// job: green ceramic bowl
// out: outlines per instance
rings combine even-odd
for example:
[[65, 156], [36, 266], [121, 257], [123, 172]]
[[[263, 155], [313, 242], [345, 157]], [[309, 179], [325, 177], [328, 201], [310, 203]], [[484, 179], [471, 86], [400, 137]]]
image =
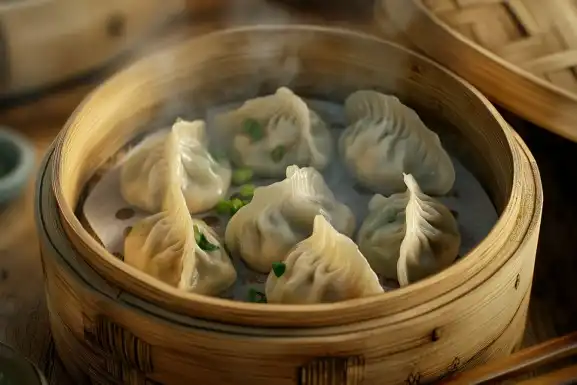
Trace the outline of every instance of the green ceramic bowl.
[[47, 382], [41, 373], [32, 363], [8, 346], [0, 343], [0, 385], [47, 385]]
[[[24, 190], [29, 179], [34, 169], [35, 157], [35, 153], [34, 149], [27, 139], [12, 130], [4, 127], [0, 127], [0, 204], [3, 204], [15, 198]], [[4, 385], [1, 381], [0, 385]]]

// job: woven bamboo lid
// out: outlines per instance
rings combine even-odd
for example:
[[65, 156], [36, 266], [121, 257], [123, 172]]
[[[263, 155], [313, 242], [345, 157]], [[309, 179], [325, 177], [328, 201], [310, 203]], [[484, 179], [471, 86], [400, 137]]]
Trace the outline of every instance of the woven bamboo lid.
[[392, 21], [417, 46], [435, 59], [467, 79], [498, 103], [527, 119], [573, 141], [577, 141], [577, 0], [379, 0], [377, 4], [377, 11], [384, 11], [393, 16], [389, 20], [379, 19], [383, 23]]

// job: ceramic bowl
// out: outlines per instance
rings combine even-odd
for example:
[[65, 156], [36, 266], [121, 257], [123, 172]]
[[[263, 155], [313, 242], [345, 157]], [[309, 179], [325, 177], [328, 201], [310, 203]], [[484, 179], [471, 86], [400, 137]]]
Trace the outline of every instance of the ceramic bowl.
[[0, 204], [4, 204], [16, 198], [24, 189], [34, 169], [35, 153], [33, 148], [29, 141], [16, 132], [5, 127], [0, 127]]

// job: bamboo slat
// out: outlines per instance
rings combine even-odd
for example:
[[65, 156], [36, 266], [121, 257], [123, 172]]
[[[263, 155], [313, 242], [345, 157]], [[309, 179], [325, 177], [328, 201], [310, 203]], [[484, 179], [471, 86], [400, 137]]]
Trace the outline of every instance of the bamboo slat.
[[[227, 383], [259, 385], [399, 384], [430, 381], [476, 364], [506, 356], [520, 344], [527, 314], [542, 207], [542, 192], [537, 166], [525, 146], [490, 104], [476, 90], [434, 63], [401, 47], [367, 35], [327, 28], [291, 25], [240, 28], [206, 35], [140, 61], [112, 78], [88, 97], [70, 120], [57, 142], [38, 185], [37, 212], [49, 306], [57, 349], [78, 381], [89, 378], [95, 383], [155, 384], [174, 385], [195, 381], [207, 385]], [[289, 306], [242, 303], [181, 292], [131, 268], [112, 256], [88, 233], [74, 213], [89, 180], [126, 142], [155, 122], [169, 121], [193, 104], [201, 110], [233, 100], [242, 100], [287, 84], [300, 95], [342, 101], [353, 89], [372, 88], [395, 94], [418, 111], [433, 126], [443, 128], [459, 149], [456, 153], [486, 187], [501, 217], [487, 238], [454, 266], [431, 278], [381, 296], [327, 305]], [[300, 71], [284, 65], [289, 57], [297, 61]]]
[[577, 6], [573, 0], [384, 0], [378, 0], [377, 9], [386, 9], [393, 17], [382, 21], [386, 26], [391, 21], [406, 34], [410, 41], [433, 58], [467, 79], [494, 100], [513, 112], [570, 140], [577, 141]]
[[167, 0], [160, 2], [153, 0], [30, 0], [0, 2], [0, 97], [4, 98], [33, 91], [76, 77], [83, 75], [108, 63], [147, 40], [153, 32], [184, 9], [184, 0]]

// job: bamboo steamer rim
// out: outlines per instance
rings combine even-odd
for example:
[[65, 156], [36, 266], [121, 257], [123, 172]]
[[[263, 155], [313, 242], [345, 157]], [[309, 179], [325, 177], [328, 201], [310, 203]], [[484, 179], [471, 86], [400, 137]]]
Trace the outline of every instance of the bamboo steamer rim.
[[[567, 139], [577, 142], [577, 131], [574, 127], [577, 122], [577, 113], [573, 112], [577, 107], [577, 95], [553, 84], [495, 54], [483, 46], [472, 41], [454, 29], [441, 19], [420, 0], [378, 0], [375, 4], [375, 14], [379, 24], [383, 25], [392, 22], [404, 33], [410, 38], [411, 42], [431, 56], [436, 60], [443, 61], [435, 52], [434, 48], [430, 48], [416, 37], [404, 30], [402, 25], [398, 24], [397, 18], [384, 16], [393, 14], [398, 16], [399, 14], [421, 16], [432, 22], [446, 34], [459, 43], [458, 51], [470, 50], [482, 55], [488, 60], [498, 66], [503, 70], [509, 72], [515, 82], [525, 80], [536, 85], [548, 94], [546, 98], [554, 98], [549, 103], [562, 103], [568, 106], [563, 110], [563, 116], [559, 118], [545, 118], [533, 109], [528, 110], [520, 108], [515, 101], [499, 98], [486, 91], [489, 97], [495, 98], [501, 104], [510, 110]], [[479, 84], [478, 88], [483, 88], [484, 84]]]
[[419, 10], [429, 17], [448, 33], [458, 40], [462, 43], [478, 50], [490, 58], [494, 60], [507, 69], [522, 76], [526, 77], [540, 86], [559, 93], [574, 102], [577, 102], [577, 95], [576, 95], [541, 78], [515, 65], [490, 51], [490, 50], [478, 44], [473, 42], [465, 37], [460, 33], [456, 31], [448, 25], [442, 20], [432, 11], [423, 4], [422, 0], [411, 0], [415, 6], [419, 8]]
[[[516, 249], [507, 239], [511, 225], [524, 236], [529, 230], [532, 215], [518, 218], [519, 208], [524, 199], [525, 183], [521, 178], [524, 156], [516, 143], [512, 130], [489, 101], [478, 91], [462, 79], [423, 56], [397, 44], [363, 33], [334, 28], [304, 25], [261, 25], [222, 30], [191, 39], [139, 61], [115, 75], [91, 93], [75, 111], [66, 124], [55, 145], [55, 156], [52, 170], [54, 177], [52, 187], [67, 235], [71, 240], [78, 239], [76, 247], [81, 246], [87, 253], [78, 252], [79, 256], [107, 280], [122, 290], [174, 311], [200, 318], [254, 326], [315, 326], [336, 325], [372, 319], [405, 311], [406, 316], [415, 315], [420, 311], [419, 307], [436, 299], [441, 303], [472, 289], [496, 272], [513, 254]], [[129, 78], [140, 69], [145, 69], [148, 62], [166, 55], [173, 56], [204, 44], [209, 45], [234, 34], [257, 34], [284, 33], [313, 33], [340, 39], [362, 39], [378, 46], [386, 46], [417, 59], [461, 84], [492, 115], [501, 130], [512, 158], [513, 177], [511, 195], [497, 222], [486, 238], [457, 263], [439, 273], [412, 285], [377, 296], [350, 300], [329, 304], [301, 305], [283, 305], [246, 303], [185, 292], [153, 278], [141, 271], [117, 259], [89, 234], [75, 215], [75, 206], [78, 202], [78, 196], [68, 197], [62, 187], [64, 183], [79, 182], [67, 180], [66, 171], [69, 165], [65, 149], [74, 144], [77, 126], [81, 125], [83, 111], [97, 110], [92, 104], [106, 95], [110, 98], [115, 85]], [[452, 277], [453, 285], [439, 285]], [[393, 302], [396, 306], [388, 306], [388, 302]]]
[[[352, 324], [310, 328], [299, 328], [297, 337], [292, 329], [283, 328], [257, 327], [219, 323], [197, 318], [183, 316], [175, 312], [171, 312], [159, 303], [146, 303], [131, 295], [119, 295], [118, 289], [113, 287], [86, 264], [84, 260], [79, 260], [78, 255], [70, 255], [71, 242], [67, 238], [57, 209], [56, 200], [52, 190], [52, 166], [55, 154], [53, 145], [44, 158], [36, 188], [36, 214], [38, 231], [42, 236], [41, 242], [48, 250], [42, 258], [55, 258], [62, 262], [61, 268], [65, 270], [67, 275], [82, 280], [89, 290], [94, 291], [126, 306], [142, 315], [153, 317], [187, 327], [192, 327], [206, 331], [223, 332], [245, 337], [249, 336], [290, 337], [293, 341], [301, 337], [306, 337], [310, 343], [310, 337], [341, 337], [345, 334], [355, 333], [358, 337], [358, 332], [365, 333], [383, 327], [393, 327], [397, 324], [416, 321], [419, 317], [399, 317], [398, 315]], [[519, 249], [535, 250], [534, 242], [538, 236], [542, 210], [543, 191], [538, 167], [532, 155], [517, 133], [513, 132], [516, 142], [527, 161], [526, 173], [532, 175], [530, 188], [534, 191], [535, 212], [532, 218], [527, 234], [520, 243]], [[431, 315], [437, 313], [442, 307], [424, 309], [421, 314], [427, 323], [436, 322], [437, 316]], [[525, 295], [528, 300], [530, 285]], [[513, 261], [509, 260], [505, 264], [509, 264]]]

